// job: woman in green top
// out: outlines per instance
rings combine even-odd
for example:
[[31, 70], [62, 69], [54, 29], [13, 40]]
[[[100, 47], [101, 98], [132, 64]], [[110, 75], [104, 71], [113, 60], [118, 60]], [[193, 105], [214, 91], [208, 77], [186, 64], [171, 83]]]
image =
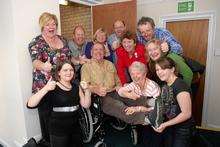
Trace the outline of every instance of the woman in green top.
[[160, 40], [156, 39], [152, 39], [146, 44], [145, 49], [146, 47], [146, 52], [150, 58], [149, 64], [149, 68], [151, 75], [150, 75], [152, 79], [158, 81], [156, 77], [156, 73], [154, 64], [156, 60], [157, 60], [161, 57], [166, 56], [172, 59], [175, 63], [177, 67], [178, 71], [178, 72], [182, 77], [185, 82], [190, 86], [191, 86], [192, 79], [193, 77], [193, 73], [189, 66], [186, 63], [183, 57], [180, 56], [174, 53], [164, 50], [161, 49], [161, 45], [162, 43]]

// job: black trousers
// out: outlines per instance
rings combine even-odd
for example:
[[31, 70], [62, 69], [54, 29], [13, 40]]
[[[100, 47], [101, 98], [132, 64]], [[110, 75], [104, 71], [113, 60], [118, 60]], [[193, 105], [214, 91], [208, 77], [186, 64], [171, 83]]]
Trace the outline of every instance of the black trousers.
[[152, 127], [149, 124], [148, 126], [144, 126], [142, 131], [142, 135], [144, 146], [151, 147], [171, 147], [172, 139], [171, 132], [170, 128], [165, 129], [162, 133], [158, 133], [154, 131]]
[[83, 143], [82, 139], [81, 134], [73, 134], [69, 135], [50, 135], [50, 141], [51, 147], [83, 147]]
[[173, 128], [172, 129], [172, 139], [171, 146], [174, 147], [190, 147], [192, 138], [193, 131], [193, 127], [175, 127]]
[[38, 111], [40, 123], [41, 131], [43, 140], [47, 141], [45, 142], [50, 142], [49, 131], [49, 118], [50, 114], [49, 110], [42, 108], [38, 108]]
[[159, 133], [155, 132], [151, 126], [145, 126], [143, 130], [143, 139], [144, 145], [145, 145], [149, 147], [190, 147], [192, 139], [194, 129], [196, 128], [192, 127], [171, 127], [167, 128], [161, 133]]

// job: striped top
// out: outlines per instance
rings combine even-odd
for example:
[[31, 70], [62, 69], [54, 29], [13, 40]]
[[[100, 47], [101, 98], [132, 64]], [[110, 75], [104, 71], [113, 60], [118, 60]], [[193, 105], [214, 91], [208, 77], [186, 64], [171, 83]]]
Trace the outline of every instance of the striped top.
[[145, 85], [143, 90], [140, 90], [142, 89], [138, 86], [140, 85], [138, 85], [133, 82], [132, 82], [129, 84], [120, 88], [118, 92], [120, 96], [123, 92], [124, 91], [133, 91], [138, 95], [146, 97], [151, 97], [155, 98], [159, 96], [160, 94], [160, 86], [159, 88], [158, 84], [151, 80], [147, 78], [146, 79]]

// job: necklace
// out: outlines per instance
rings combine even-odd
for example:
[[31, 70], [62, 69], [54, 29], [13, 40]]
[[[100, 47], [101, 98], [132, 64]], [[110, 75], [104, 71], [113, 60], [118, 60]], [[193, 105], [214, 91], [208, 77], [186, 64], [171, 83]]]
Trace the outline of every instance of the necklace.
[[62, 48], [63, 47], [63, 43], [62, 42], [58, 37], [57, 35], [53, 36], [54, 37], [49, 38], [44, 35], [42, 35], [46, 43], [47, 43], [51, 50], [57, 50]]
[[60, 84], [67, 89], [70, 90], [72, 89], [72, 85], [71, 87], [68, 87], [63, 84], [59, 81]]

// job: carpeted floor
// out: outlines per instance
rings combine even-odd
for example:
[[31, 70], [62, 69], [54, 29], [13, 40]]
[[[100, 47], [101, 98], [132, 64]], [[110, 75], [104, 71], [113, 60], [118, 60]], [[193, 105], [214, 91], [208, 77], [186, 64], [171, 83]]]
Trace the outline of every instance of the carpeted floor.
[[[131, 140], [130, 133], [131, 131], [129, 127], [122, 131], [118, 131], [114, 129], [109, 126], [108, 125], [105, 129], [106, 133], [105, 138], [105, 140], [104, 140], [107, 145], [107, 147], [134, 147]], [[197, 129], [197, 135], [193, 138], [193, 142], [192, 147], [197, 147], [195, 146], [204, 147], [220, 147], [220, 131], [212, 131], [200, 129]], [[139, 139], [138, 143], [135, 147], [145, 147], [148, 146], [143, 144], [143, 139], [139, 137]], [[93, 143], [85, 144], [85, 147], [94, 147], [94, 145], [96, 141], [94, 140], [91, 142]], [[37, 147], [46, 147], [44, 146], [40, 146], [40, 145]]]
[[[104, 141], [107, 145], [107, 147], [133, 147], [134, 145], [132, 144], [131, 135], [131, 127], [127, 127], [125, 130], [119, 131], [114, 129], [110, 126], [106, 126], [108, 127], [105, 127], [106, 137], [105, 135]], [[140, 138], [137, 140], [139, 140], [137, 145], [135, 146], [138, 147], [144, 147], [144, 146], [140, 140]], [[89, 143], [91, 144], [86, 144], [85, 147], [93, 147], [94, 145], [94, 143]]]
[[197, 129], [197, 134], [194, 138], [193, 142], [194, 146], [197, 145], [195, 146], [204, 147], [220, 147], [220, 131], [214, 131], [201, 129]]

